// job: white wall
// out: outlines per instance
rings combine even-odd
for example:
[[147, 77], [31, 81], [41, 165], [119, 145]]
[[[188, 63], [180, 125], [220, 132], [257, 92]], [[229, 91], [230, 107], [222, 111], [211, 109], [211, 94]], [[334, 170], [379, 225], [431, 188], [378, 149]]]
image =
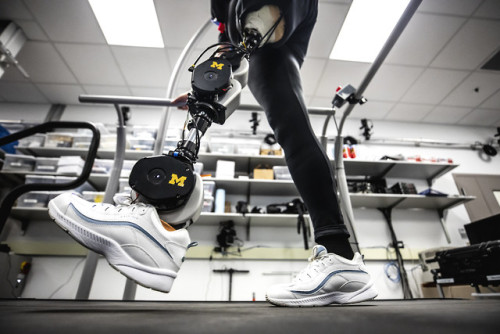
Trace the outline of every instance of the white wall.
[[[288, 281], [293, 274], [267, 275], [271, 272], [297, 272], [306, 265], [305, 261], [225, 261], [189, 260], [183, 266], [171, 294], [163, 294], [142, 288], [138, 288], [137, 299], [197, 300], [227, 300], [228, 275], [212, 274], [211, 269], [230, 268], [250, 270], [250, 274], [235, 275], [233, 283], [233, 300], [251, 300], [254, 291], [258, 300], [263, 300], [266, 287], [274, 283]], [[70, 282], [55, 294], [53, 298], [74, 298], [82, 265], [76, 266], [81, 259], [76, 257], [34, 257], [32, 270], [22, 297], [31, 298], [47, 298], [58, 287], [66, 282], [72, 271], [76, 267], [74, 274]], [[360, 159], [377, 160], [384, 155], [402, 154], [406, 156], [438, 157], [449, 158], [461, 165], [452, 172], [463, 173], [500, 174], [500, 157], [496, 156], [489, 161], [482, 160], [477, 152], [468, 149], [432, 148], [395, 145], [358, 145], [357, 152]], [[497, 131], [492, 127], [469, 127], [445, 125], [374, 121], [374, 138], [381, 137], [400, 138], [420, 138], [442, 140], [472, 144], [476, 141], [486, 142]], [[449, 246], [440, 225], [437, 212], [426, 210], [394, 210], [393, 215], [394, 228], [399, 239], [404, 241], [407, 248], [414, 250], [444, 246]], [[355, 229], [361, 247], [386, 247], [390, 242], [389, 232], [381, 213], [374, 209], [356, 209], [354, 213], [356, 221]], [[120, 299], [125, 281], [123, 277], [113, 270], [101, 259], [90, 298], [105, 299]], [[114, 109], [92, 106], [68, 106], [64, 114], [63, 120], [86, 120], [115, 123]], [[283, 246], [301, 247], [301, 237], [292, 233], [281, 239], [282, 232], [274, 228], [253, 228], [251, 244], [263, 240], [274, 246]], [[386, 279], [383, 270], [385, 262], [374, 261], [367, 264], [373, 276], [378, 278], [377, 283], [381, 298], [400, 298], [402, 294], [400, 286]], [[459, 229], [470, 222], [464, 207], [460, 206], [449, 210], [446, 221], [452, 241], [451, 246], [463, 246], [467, 242], [459, 235]], [[231, 129], [238, 130], [250, 130], [250, 112], [236, 112], [224, 126], [213, 125], [209, 132]], [[150, 108], [132, 108], [132, 124], [157, 124], [162, 109]], [[217, 227], [198, 227], [193, 227], [193, 239], [207, 245], [214, 244]], [[434, 182], [432, 188], [450, 194], [458, 194], [452, 175], [448, 173]], [[27, 120], [44, 119], [36, 111], [48, 110], [47, 106], [31, 106], [21, 114]], [[359, 120], [353, 119], [346, 123], [344, 134], [359, 137]], [[184, 121], [185, 112], [173, 110], [170, 127], [181, 127]], [[2, 104], [2, 118], [9, 117], [17, 118], [22, 106], [8, 106], [9, 113], [4, 113], [6, 106]], [[312, 124], [318, 135], [321, 131], [324, 117], [312, 116]], [[413, 288], [420, 279], [420, 269], [408, 274]], [[423, 180], [411, 180], [420, 192], [428, 187]], [[270, 131], [263, 113], [260, 130]], [[332, 137], [336, 134], [332, 121], [328, 133]], [[413, 268], [416, 264], [407, 262], [407, 270]], [[387, 180], [389, 185], [402, 180]]]

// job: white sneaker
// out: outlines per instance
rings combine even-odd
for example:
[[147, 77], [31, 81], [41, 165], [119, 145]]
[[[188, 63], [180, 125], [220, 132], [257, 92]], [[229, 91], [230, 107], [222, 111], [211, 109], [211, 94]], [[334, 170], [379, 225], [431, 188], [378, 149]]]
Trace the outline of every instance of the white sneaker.
[[76, 194], [70, 193], [63, 193], [49, 202], [49, 214], [61, 228], [77, 241], [91, 250], [105, 256], [110, 265], [129, 278], [146, 287], [164, 292], [169, 292], [184, 259], [185, 253], [191, 245], [188, 231], [184, 229], [167, 231], [163, 226], [154, 207], [140, 203], [127, 206], [115, 206], [108, 204], [86, 202]]
[[362, 257], [359, 253], [355, 254], [353, 259], [349, 260], [334, 254], [328, 254], [326, 248], [320, 245], [316, 245], [312, 251], [312, 255], [309, 259], [309, 265], [297, 275], [291, 283], [272, 286], [268, 291], [265, 298], [272, 304], [279, 306], [293, 306], [297, 307], [306, 306], [322, 306], [334, 303], [340, 304], [355, 303], [373, 299], [378, 295], [376, 290], [363, 262]]

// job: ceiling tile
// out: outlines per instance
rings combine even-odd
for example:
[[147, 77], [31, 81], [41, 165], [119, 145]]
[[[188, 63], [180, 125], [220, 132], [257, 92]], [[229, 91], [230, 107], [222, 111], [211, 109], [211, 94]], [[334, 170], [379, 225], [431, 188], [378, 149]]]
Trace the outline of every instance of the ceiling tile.
[[29, 83], [17, 83], [13, 82], [9, 83], [0, 82], [0, 95], [8, 102], [33, 103], [47, 103], [47, 100], [33, 84]]
[[369, 101], [363, 105], [359, 105], [354, 108], [351, 114], [352, 117], [356, 118], [379, 119], [384, 119], [390, 110], [394, 107], [395, 103], [389, 102]]
[[480, 108], [493, 109], [500, 109], [500, 91], [497, 92], [480, 105]]
[[483, 2], [483, 3], [479, 8], [474, 14], [474, 17], [492, 18], [496, 19], [500, 19], [500, 1], [496, 0], [487, 0]]
[[342, 26], [345, 17], [349, 9], [349, 5], [323, 3], [319, 3], [318, 16], [309, 44], [308, 51], [308, 56], [328, 58], [333, 48], [333, 46]]
[[458, 86], [469, 73], [464, 71], [443, 70], [437, 69], [427, 69], [412, 86], [402, 99], [403, 102], [424, 103], [432, 104], [434, 103], [438, 103], [444, 99], [454, 88]]
[[413, 17], [388, 55], [385, 64], [428, 65], [442, 49], [444, 46], [453, 36], [465, 21], [465, 18], [417, 13]]
[[402, 121], [421, 121], [432, 109], [434, 105], [414, 104], [410, 104], [400, 103], [396, 104], [394, 108], [386, 114], [385, 119], [393, 121], [395, 120]]
[[130, 96], [131, 92], [128, 87], [122, 86], [102, 86], [88, 85], [83, 86], [83, 87], [86, 93], [86, 94], [95, 95], [104, 95], [125, 96]]
[[332, 103], [333, 95], [331, 98], [327, 97], [323, 97], [313, 96], [310, 100], [310, 105], [308, 106], [315, 107], [332, 107]]
[[164, 98], [166, 97], [166, 89], [162, 88], [157, 88], [137, 87], [130, 87], [133, 96], [145, 97]]
[[34, 14], [37, 20], [48, 35], [51, 40], [57, 42], [106, 43], [97, 21], [87, 0], [53, 0], [49, 1], [43, 0], [25, 0], [25, 3]]
[[420, 74], [422, 73], [423, 69], [418, 67], [408, 67], [393, 65], [382, 65], [367, 88], [364, 95], [368, 100], [373, 99], [383, 101], [396, 101], [400, 100], [402, 96], [415, 81]]
[[470, 113], [458, 122], [459, 124], [468, 125], [491, 126], [500, 120], [500, 113], [498, 110], [482, 109], [476, 109]]
[[471, 15], [477, 7], [478, 7], [482, 0], [424, 0], [419, 7], [418, 12], [425, 12], [445, 14], [465, 16]]
[[[170, 47], [178, 47], [182, 48], [186, 45], [193, 35], [200, 27], [203, 24], [209, 20], [211, 15], [210, 8], [210, 2], [202, 0], [192, 0], [188, 1], [182, 0], [156, 0], [155, 4], [164, 41], [165, 46]], [[212, 36], [217, 35], [215, 25], [212, 30]], [[218, 41], [216, 37], [209, 42], [212, 44]]]
[[315, 92], [322, 74], [326, 65], [327, 61], [326, 59], [310, 58], [306, 58], [303, 65], [302, 64], [301, 72], [302, 86], [304, 94], [307, 95], [313, 94]]
[[365, 63], [329, 60], [320, 80], [320, 82], [315, 95], [321, 97], [330, 97], [330, 102], [333, 97], [338, 86], [345, 86], [350, 84], [357, 87], [366, 74], [370, 66], [370, 64]]
[[[50, 43], [40, 42], [32, 42], [28, 41], [23, 47], [19, 53], [17, 59], [30, 76], [32, 81], [36, 83], [76, 83], [76, 79], [70, 71], [55, 48]], [[14, 80], [21, 75], [15, 71], [10, 73], [16, 77], [11, 78], [9, 75], [5, 79], [7, 80], [12, 79]]]
[[17, 19], [27, 20], [25, 19], [32, 20], [33, 18], [31, 14], [24, 5], [23, 1], [15, 0], [2, 0], [0, 3], [0, 19], [19, 20]]
[[77, 44], [64, 44], [56, 44], [56, 48], [60, 51], [62, 55], [81, 84], [108, 85], [125, 85], [125, 82], [114, 59], [108, 46]]
[[[181, 64], [180, 72], [178, 77], [178, 81], [177, 87], [178, 87], [184, 90], [189, 90], [191, 86], [191, 72], [188, 71], [189, 66], [195, 62], [196, 58], [204, 51], [201, 49], [195, 49], [188, 56], [183, 64]], [[167, 48], [167, 53], [168, 59], [173, 71], [180, 56], [182, 52], [182, 48]], [[170, 74], [168, 79], [170, 81]]]
[[37, 84], [39, 88], [52, 104], [73, 104], [71, 105], [80, 104], [78, 100], [78, 96], [84, 93], [83, 89], [78, 85], [65, 85], [43, 84]]
[[452, 124], [456, 123], [463, 118], [473, 110], [470, 108], [452, 107], [442, 106], [438, 106], [427, 115], [427, 116], [421, 121], [431, 123]]
[[170, 77], [171, 71], [170, 67], [168, 63], [166, 54], [164, 49], [152, 48], [120, 47], [116, 46], [111, 48], [114, 55], [128, 84], [131, 86], [158, 87], [166, 88]]
[[460, 30], [432, 63], [432, 67], [450, 68], [455, 69], [472, 70], [478, 68], [500, 45], [500, 21], [470, 19]]
[[[466, 79], [442, 101], [442, 105], [469, 107], [477, 107], [497, 91], [500, 87], [500, 74], [496, 74], [484, 72], [475, 72]], [[476, 92], [476, 88], [479, 90]]]
[[37, 41], [48, 41], [48, 37], [47, 36], [42, 30], [40, 26], [37, 22], [30, 20], [16, 20], [16, 22], [21, 28], [25, 34], [28, 40]]

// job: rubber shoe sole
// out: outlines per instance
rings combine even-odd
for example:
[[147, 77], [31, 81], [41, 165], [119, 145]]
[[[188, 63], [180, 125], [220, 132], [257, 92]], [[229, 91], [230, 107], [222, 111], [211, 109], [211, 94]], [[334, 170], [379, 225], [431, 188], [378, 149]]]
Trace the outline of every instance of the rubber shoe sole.
[[373, 286], [373, 282], [371, 280], [364, 288], [354, 292], [346, 293], [337, 291], [326, 294], [296, 299], [281, 299], [271, 298], [266, 295], [266, 300], [270, 303], [277, 306], [296, 307], [309, 307], [324, 306], [332, 304], [353, 304], [371, 300], [377, 297], [378, 293]]
[[75, 240], [85, 247], [95, 252], [104, 256], [112, 267], [128, 278], [145, 287], [162, 292], [169, 292], [178, 273], [164, 269], [153, 268], [145, 266], [131, 258], [120, 246], [117, 242], [103, 235], [94, 232], [70, 218], [64, 216], [54, 203], [49, 202], [49, 215], [56, 223], [60, 227]]

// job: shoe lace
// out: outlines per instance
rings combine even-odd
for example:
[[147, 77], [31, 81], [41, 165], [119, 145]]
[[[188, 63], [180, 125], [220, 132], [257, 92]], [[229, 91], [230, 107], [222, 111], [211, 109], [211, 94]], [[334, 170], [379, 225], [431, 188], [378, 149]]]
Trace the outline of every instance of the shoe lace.
[[329, 259], [328, 255], [324, 255], [322, 256], [316, 257], [312, 256], [308, 258], [309, 263], [308, 263], [307, 267], [300, 271], [297, 275], [293, 281], [301, 281], [310, 279], [315, 273], [318, 273], [327, 266]]
[[151, 205], [139, 202], [138, 203], [130, 204], [129, 205], [123, 204], [115, 205], [104, 203], [97, 203], [92, 206], [94, 208], [99, 208], [106, 212], [122, 213], [127, 212], [133, 213], [137, 212], [138, 213], [142, 213], [149, 208], [152, 207]]

